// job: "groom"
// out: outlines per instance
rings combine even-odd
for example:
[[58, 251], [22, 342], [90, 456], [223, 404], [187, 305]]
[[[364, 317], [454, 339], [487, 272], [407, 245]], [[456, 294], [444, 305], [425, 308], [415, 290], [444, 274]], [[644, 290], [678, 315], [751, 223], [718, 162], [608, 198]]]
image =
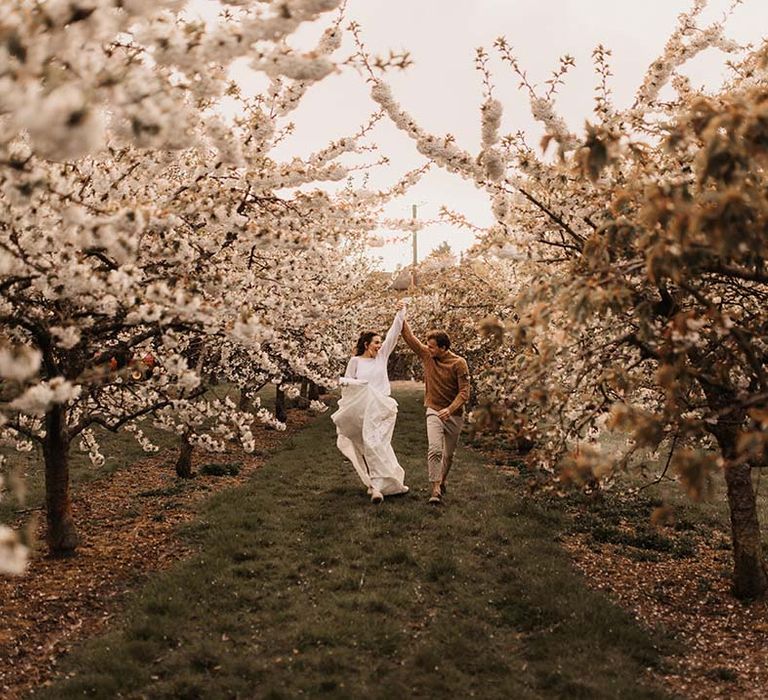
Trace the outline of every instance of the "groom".
[[403, 326], [402, 335], [407, 344], [420, 358], [424, 367], [426, 419], [428, 442], [428, 473], [431, 489], [429, 503], [440, 504], [446, 491], [446, 481], [463, 424], [463, 406], [470, 398], [469, 370], [466, 360], [450, 351], [450, 338], [444, 331], [433, 330], [426, 335], [426, 345], [415, 337], [406, 319]]

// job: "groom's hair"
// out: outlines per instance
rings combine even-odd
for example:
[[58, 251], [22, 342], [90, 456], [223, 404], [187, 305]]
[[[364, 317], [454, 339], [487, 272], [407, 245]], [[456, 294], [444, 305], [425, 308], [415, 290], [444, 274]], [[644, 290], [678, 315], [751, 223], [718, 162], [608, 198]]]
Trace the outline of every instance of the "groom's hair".
[[426, 337], [427, 341], [434, 339], [438, 347], [442, 349], [446, 350], [450, 349], [451, 343], [450, 339], [447, 333], [443, 331], [439, 330], [432, 330], [427, 333]]
[[372, 331], [366, 331], [361, 333], [357, 341], [356, 348], [356, 356], [360, 356], [364, 354], [368, 344], [372, 341], [374, 337], [380, 335], [379, 333]]

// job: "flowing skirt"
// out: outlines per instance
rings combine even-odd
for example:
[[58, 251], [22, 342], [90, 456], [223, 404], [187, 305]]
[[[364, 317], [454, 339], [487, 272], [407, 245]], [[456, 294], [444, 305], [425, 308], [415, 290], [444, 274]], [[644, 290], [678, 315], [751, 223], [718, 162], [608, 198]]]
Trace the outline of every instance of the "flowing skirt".
[[362, 482], [369, 490], [376, 489], [386, 496], [408, 492], [408, 487], [404, 485], [404, 470], [399, 464], [391, 444], [397, 413], [397, 402], [371, 387], [366, 383], [345, 379], [342, 383], [342, 395], [337, 410], [331, 417], [337, 428], [337, 447], [351, 462]]

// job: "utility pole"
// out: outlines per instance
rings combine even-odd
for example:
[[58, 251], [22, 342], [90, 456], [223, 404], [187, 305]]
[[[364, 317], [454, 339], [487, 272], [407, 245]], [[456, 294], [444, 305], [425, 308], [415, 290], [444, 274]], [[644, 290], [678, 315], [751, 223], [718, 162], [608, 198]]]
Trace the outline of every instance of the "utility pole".
[[412, 232], [412, 261], [411, 284], [414, 288], [416, 285], [416, 270], [418, 262], [417, 241], [417, 231], [415, 226], [415, 222], [417, 218], [417, 204], [412, 204], [412, 218], [414, 222], [414, 228]]

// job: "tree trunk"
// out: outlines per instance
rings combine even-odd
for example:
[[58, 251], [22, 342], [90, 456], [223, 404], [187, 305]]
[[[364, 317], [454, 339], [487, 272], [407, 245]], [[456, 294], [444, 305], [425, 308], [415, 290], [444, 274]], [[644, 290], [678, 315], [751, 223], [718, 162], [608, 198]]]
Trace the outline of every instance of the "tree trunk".
[[276, 386], [275, 405], [275, 414], [277, 419], [283, 423], [287, 421], [286, 400], [284, 391], [278, 386]]
[[741, 424], [733, 420], [733, 415], [720, 420], [714, 431], [726, 464], [724, 473], [730, 514], [734, 562], [733, 591], [736, 598], [751, 599], [763, 597], [768, 591], [768, 577], [763, 555], [760, 528], [757, 512], [756, 500], [751, 477], [751, 465], [735, 460], [737, 435], [736, 426]]
[[50, 554], [54, 556], [64, 556], [72, 554], [77, 548], [79, 540], [71, 509], [69, 486], [69, 442], [66, 423], [66, 410], [63, 405], [55, 405], [45, 414], [45, 434], [43, 442], [43, 451], [45, 466], [46, 508], [47, 530], [46, 538]]
[[[738, 458], [737, 449], [738, 432], [747, 418], [744, 409], [731, 409], [736, 403], [735, 392], [716, 387], [700, 376], [699, 382], [706, 396], [710, 408], [719, 414], [718, 421], [710, 429], [717, 441], [725, 464], [724, 476], [726, 484], [731, 526], [734, 563], [733, 578], [733, 593], [737, 598], [750, 599], [762, 597], [768, 593], [768, 577], [763, 555], [756, 501], [751, 478], [751, 465]], [[694, 364], [700, 364], [701, 360], [693, 353]]]
[[192, 478], [192, 459], [193, 447], [189, 440], [189, 432], [184, 432], [180, 437], [180, 446], [178, 458], [175, 467], [176, 473], [178, 477], [186, 479]]
[[250, 401], [247, 395], [245, 388], [241, 388], [239, 395], [238, 409], [244, 412], [248, 411], [250, 406]]
[[309, 380], [305, 378], [302, 378], [301, 383], [300, 397], [307, 400], [309, 391]]
[[761, 536], [751, 475], [751, 465], [747, 464], [726, 465], [725, 476], [731, 523], [734, 561], [733, 590], [736, 597], [752, 599], [763, 597], [768, 591], [768, 579], [763, 556]]
[[308, 394], [308, 398], [310, 401], [315, 400], [319, 400], [320, 396], [319, 388], [315, 383], [310, 381], [309, 386]]

